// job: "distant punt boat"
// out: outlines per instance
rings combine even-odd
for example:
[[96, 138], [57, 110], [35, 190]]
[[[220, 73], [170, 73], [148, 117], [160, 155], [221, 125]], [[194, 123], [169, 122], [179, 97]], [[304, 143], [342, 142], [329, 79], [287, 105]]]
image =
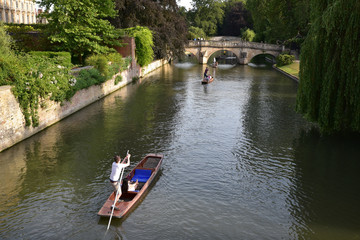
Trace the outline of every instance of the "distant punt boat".
[[[113, 217], [120, 218], [124, 217], [128, 212], [135, 207], [137, 202], [144, 197], [150, 186], [153, 182], [160, 169], [163, 159], [163, 154], [149, 154], [144, 157], [126, 177], [127, 181], [134, 181], [138, 180], [138, 185], [134, 191], [128, 191], [120, 196], [121, 202], [117, 202], [113, 213]], [[102, 207], [99, 211], [97, 215], [104, 217], [110, 217], [112, 211], [111, 207], [114, 203], [116, 193], [112, 192], [111, 194]]]
[[212, 82], [213, 80], [214, 82], [214, 78], [211, 76], [206, 77], [208, 78], [202, 78], [204, 79], [200, 82], [203, 84], [207, 84]]

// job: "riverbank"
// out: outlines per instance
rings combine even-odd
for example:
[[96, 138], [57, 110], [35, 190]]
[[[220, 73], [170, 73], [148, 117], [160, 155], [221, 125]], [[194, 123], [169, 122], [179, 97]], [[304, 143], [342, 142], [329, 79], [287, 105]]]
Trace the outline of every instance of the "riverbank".
[[[68, 116], [76, 112], [94, 102], [106, 96], [132, 82], [134, 78], [144, 77], [145, 75], [162, 66], [168, 63], [166, 60], [157, 60], [142, 68], [137, 65], [113, 76], [113, 78], [100, 85], [95, 85], [77, 92], [69, 101], [65, 101], [61, 103], [52, 101], [48, 99], [41, 101], [38, 111], [39, 121], [39, 125], [35, 127], [25, 125], [25, 120], [19, 104], [11, 90], [11, 86], [0, 86], [0, 152], [33, 135], [41, 131]], [[122, 77], [122, 81], [118, 83], [115, 83], [115, 78], [120, 75]]]
[[297, 60], [291, 64], [280, 67], [276, 67], [276, 65], [273, 65], [273, 68], [278, 71], [282, 73], [292, 79], [298, 82], [299, 82], [299, 72], [300, 62]]

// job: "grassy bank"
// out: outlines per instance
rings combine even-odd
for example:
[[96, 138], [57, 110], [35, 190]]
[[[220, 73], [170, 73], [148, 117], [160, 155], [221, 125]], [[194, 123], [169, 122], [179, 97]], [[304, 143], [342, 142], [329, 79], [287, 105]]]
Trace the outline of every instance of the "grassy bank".
[[291, 75], [295, 76], [295, 77], [299, 78], [299, 68], [300, 62], [298, 61], [294, 61], [292, 64], [283, 66], [281, 67], [277, 67], [280, 69]]

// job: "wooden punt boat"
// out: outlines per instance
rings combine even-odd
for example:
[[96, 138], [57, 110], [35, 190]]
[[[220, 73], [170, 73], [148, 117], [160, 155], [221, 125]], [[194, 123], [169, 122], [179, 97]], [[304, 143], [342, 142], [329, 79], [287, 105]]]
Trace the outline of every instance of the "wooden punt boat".
[[[116, 206], [113, 213], [113, 217], [117, 218], [121, 218], [127, 214], [131, 209], [135, 207], [137, 202], [144, 197], [150, 186], [153, 182], [159, 172], [163, 159], [163, 154], [147, 154], [135, 167], [125, 178], [129, 181], [134, 181], [138, 180], [139, 183], [135, 190], [136, 191], [128, 191], [127, 193], [123, 193], [120, 197], [121, 202], [118, 201], [115, 206]], [[116, 194], [113, 191], [102, 207], [99, 211], [97, 215], [104, 217], [110, 217], [112, 209], [111, 207], [114, 203], [115, 197]]]
[[202, 78], [204, 79], [200, 82], [203, 84], [207, 84], [212, 82], [213, 80], [214, 82], [214, 78], [211, 76], [207, 77], [209, 78]]

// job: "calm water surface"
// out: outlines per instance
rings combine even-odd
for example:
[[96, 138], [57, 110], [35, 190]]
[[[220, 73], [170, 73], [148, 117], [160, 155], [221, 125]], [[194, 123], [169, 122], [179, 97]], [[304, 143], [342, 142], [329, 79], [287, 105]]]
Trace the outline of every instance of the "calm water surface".
[[[223, 66], [217, 69], [210, 69], [210, 74], [215, 76], [215, 81], [206, 87], [200, 84], [203, 66], [184, 64], [175, 66], [166, 66], [154, 72], [139, 82], [128, 86], [99, 101], [0, 154], [0, 239], [335, 239], [360, 239], [360, 138], [356, 136], [323, 137], [294, 111], [297, 83], [270, 69], [247, 66]], [[112, 190], [108, 181], [113, 156], [117, 154], [124, 155], [128, 149], [132, 155], [132, 163], [127, 172], [148, 153], [163, 153], [165, 158], [160, 176], [146, 197], [130, 215], [121, 220], [113, 219], [110, 229], [106, 232], [108, 219], [99, 218], [96, 214]]]

